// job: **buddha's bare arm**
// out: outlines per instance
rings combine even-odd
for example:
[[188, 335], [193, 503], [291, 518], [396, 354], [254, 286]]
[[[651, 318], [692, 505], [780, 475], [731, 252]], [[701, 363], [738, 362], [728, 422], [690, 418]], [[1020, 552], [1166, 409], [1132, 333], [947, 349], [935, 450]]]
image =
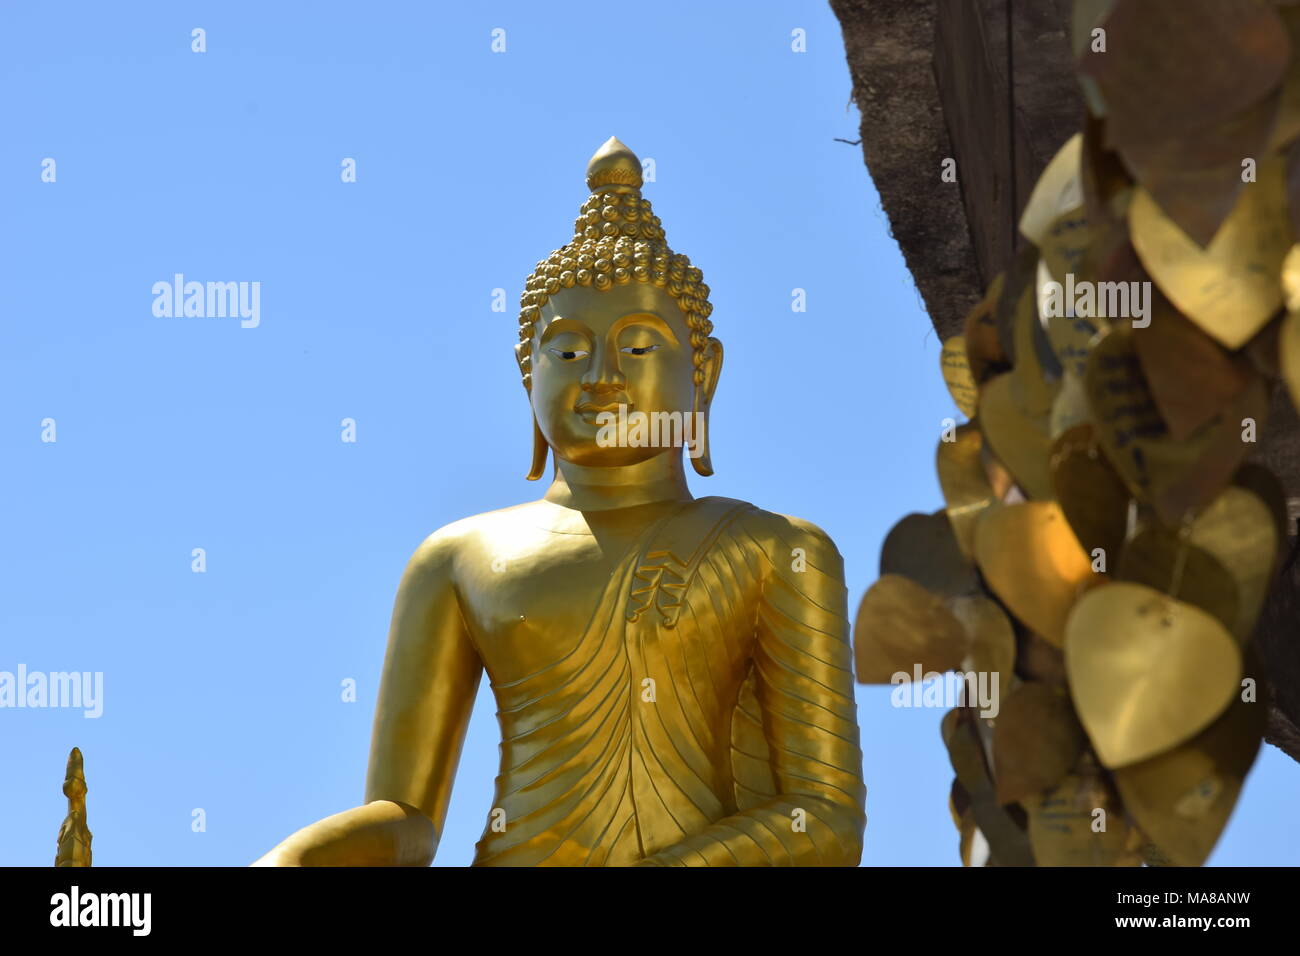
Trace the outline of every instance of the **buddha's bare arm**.
[[756, 689], [777, 795], [741, 812], [728, 816], [640, 862], [648, 866], [856, 866], [860, 860], [864, 825], [865, 787], [863, 783], [842, 559], [829, 538], [813, 525], [769, 515], [778, 520], [776, 530], [760, 537], [770, 563], [758, 616], [755, 658]]
[[457, 538], [443, 530], [426, 540], [409, 561], [396, 598], [374, 721], [365, 804], [320, 820], [291, 835], [253, 865], [403, 865], [424, 866], [432, 862], [444, 822], [454, 777], [482, 670], [481, 662], [463, 622], [452, 573]]

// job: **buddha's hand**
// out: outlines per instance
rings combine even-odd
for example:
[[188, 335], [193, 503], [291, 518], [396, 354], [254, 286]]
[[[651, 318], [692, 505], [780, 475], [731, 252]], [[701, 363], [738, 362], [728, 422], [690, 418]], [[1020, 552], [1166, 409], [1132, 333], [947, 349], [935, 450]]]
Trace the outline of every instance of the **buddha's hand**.
[[389, 800], [379, 800], [328, 817], [293, 833], [252, 865], [257, 866], [427, 866], [433, 859], [437, 841], [434, 825], [422, 812], [408, 805]]

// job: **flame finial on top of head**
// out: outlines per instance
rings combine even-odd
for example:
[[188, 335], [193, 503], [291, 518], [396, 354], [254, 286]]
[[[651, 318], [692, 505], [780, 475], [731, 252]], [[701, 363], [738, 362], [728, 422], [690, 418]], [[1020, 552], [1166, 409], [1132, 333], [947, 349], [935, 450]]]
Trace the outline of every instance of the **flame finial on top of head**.
[[601, 191], [608, 187], [628, 187], [639, 190], [643, 183], [642, 168], [640, 160], [628, 147], [615, 137], [611, 136], [592, 156], [587, 166], [586, 179], [587, 186], [593, 193]]

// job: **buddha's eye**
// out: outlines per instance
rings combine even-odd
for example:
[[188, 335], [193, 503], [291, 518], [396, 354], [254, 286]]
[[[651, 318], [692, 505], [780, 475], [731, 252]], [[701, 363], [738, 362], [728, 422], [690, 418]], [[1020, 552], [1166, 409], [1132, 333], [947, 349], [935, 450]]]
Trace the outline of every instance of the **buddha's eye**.
[[660, 346], [656, 344], [640, 347], [625, 347], [620, 350], [624, 353], [634, 355], [644, 355], [660, 348]]
[[589, 354], [587, 350], [575, 349], [577, 350], [566, 350], [555, 348], [550, 348], [549, 351], [562, 361], [568, 362], [583, 358]]

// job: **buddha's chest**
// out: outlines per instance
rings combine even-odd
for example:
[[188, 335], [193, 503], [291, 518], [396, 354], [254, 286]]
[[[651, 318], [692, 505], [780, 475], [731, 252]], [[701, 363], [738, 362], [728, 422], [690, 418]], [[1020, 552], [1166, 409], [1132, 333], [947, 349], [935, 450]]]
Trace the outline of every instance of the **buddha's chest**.
[[533, 546], [503, 546], [483, 557], [482, 566], [461, 585], [461, 595], [468, 625], [490, 676], [497, 682], [518, 679], [560, 658], [586, 628], [619, 561], [605, 553], [589, 535], [555, 535]]
[[585, 535], [556, 535], [535, 547], [503, 548], [461, 587], [461, 598], [469, 627], [494, 687], [505, 688], [525, 680], [534, 690], [571, 684], [575, 691], [586, 682], [601, 684], [612, 673], [621, 673], [635, 694], [650, 696], [678, 691], [716, 697], [719, 708], [730, 706], [750, 664], [756, 597], [749, 588], [732, 586], [726, 594], [710, 593], [706, 582], [661, 554], [629, 555], [630, 542], [600, 541]]

